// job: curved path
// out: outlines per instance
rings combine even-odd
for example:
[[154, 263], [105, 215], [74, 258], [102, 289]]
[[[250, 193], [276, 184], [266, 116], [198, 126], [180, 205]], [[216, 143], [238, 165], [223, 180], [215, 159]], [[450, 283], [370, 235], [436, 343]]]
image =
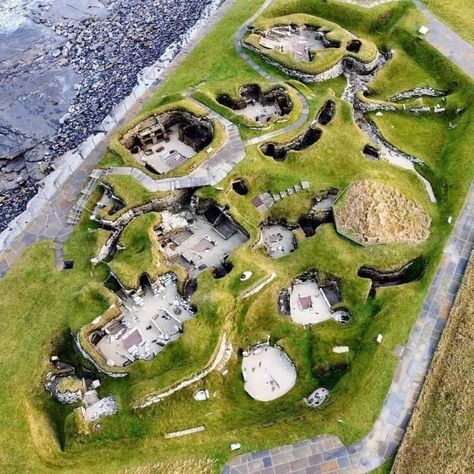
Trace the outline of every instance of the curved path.
[[[239, 29], [235, 38], [235, 48], [239, 55], [258, 73], [267, 80], [275, 84], [282, 82], [269, 74], [262, 68], [247, 54], [242, 45], [242, 40], [250, 24], [267, 9], [272, 2], [272, 0], [266, 0], [261, 6]], [[309, 108], [305, 97], [297, 90], [293, 88], [302, 106], [302, 113], [298, 120], [294, 123], [284, 128], [263, 135], [247, 141], [246, 144], [251, 145], [264, 142], [278, 136], [295, 130], [302, 126], [308, 119]]]
[[[225, 178], [236, 165], [245, 158], [245, 147], [257, 144], [298, 129], [308, 121], [309, 107], [306, 98], [296, 89], [292, 88], [301, 105], [301, 113], [296, 121], [282, 128], [259, 136], [244, 142], [241, 138], [236, 125], [201, 102], [197, 102], [199, 106], [207, 110], [209, 118], [217, 120], [225, 127], [226, 137], [224, 145], [187, 176], [170, 178], [154, 179], [138, 169], [127, 167], [110, 167], [106, 174], [124, 174], [133, 176], [148, 190], [152, 192], [173, 190], [211, 185], [215, 185]], [[247, 26], [268, 7], [272, 0], [266, 0], [253, 16], [243, 24], [236, 35], [235, 46], [238, 53], [254, 70], [270, 82], [277, 85], [281, 82], [263, 70], [244, 50], [242, 46], [242, 38], [247, 30]], [[185, 94], [188, 100], [197, 101], [191, 97], [190, 93]]]

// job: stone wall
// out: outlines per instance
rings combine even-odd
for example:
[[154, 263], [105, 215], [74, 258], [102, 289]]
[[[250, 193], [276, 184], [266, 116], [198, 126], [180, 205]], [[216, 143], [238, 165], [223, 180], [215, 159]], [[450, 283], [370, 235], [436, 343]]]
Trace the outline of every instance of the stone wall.
[[259, 49], [249, 44], [244, 41], [243, 43], [246, 48], [254, 52], [267, 63], [284, 73], [301, 81], [307, 83], [315, 83], [322, 82], [337, 78], [345, 72], [349, 68], [361, 74], [367, 74], [377, 66], [380, 60], [380, 53], [378, 53], [376, 58], [372, 61], [368, 63], [361, 62], [351, 57], [346, 57], [344, 58], [332, 67], [325, 71], [317, 74], [311, 74], [291, 69], [270, 58]]

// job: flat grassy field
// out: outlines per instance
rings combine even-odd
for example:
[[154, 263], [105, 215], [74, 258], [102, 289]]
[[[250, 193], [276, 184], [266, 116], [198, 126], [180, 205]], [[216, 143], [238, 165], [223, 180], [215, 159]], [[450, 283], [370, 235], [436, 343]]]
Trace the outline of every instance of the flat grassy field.
[[[94, 191], [83, 217], [64, 247], [65, 257], [76, 261], [73, 270], [56, 271], [52, 242], [46, 241], [33, 245], [0, 282], [0, 361], [0, 421], [6, 429], [0, 430], [0, 467], [3, 472], [91, 472], [91, 468], [105, 472], [152, 472], [155, 464], [165, 472], [218, 472], [233, 454], [228, 447], [234, 442], [242, 443], [242, 452], [266, 448], [326, 433], [336, 434], [346, 443], [356, 442], [373, 427], [398, 363], [393, 348], [404, 343], [418, 314], [451, 228], [447, 216], [457, 216], [473, 174], [470, 155], [474, 142], [473, 85], [436, 52], [414, 37], [420, 16], [405, 1], [367, 10], [338, 3], [302, 0], [275, 0], [265, 18], [302, 12], [321, 17], [375, 43], [379, 49], [395, 48], [397, 70], [407, 72], [371, 85], [380, 99], [425, 83], [448, 87], [463, 103], [462, 112], [446, 117], [414, 117], [402, 114], [384, 114], [378, 124], [384, 134], [400, 148], [421, 156], [438, 183], [439, 203], [432, 204], [417, 176], [383, 161], [369, 161], [361, 151], [368, 140], [354, 122], [351, 106], [341, 98], [345, 79], [307, 86], [275, 73], [284, 83], [296, 88], [308, 99], [309, 121], [298, 129], [274, 139], [281, 143], [291, 140], [306, 130], [328, 98], [336, 103], [336, 113], [317, 143], [304, 150], [289, 152], [285, 161], [277, 162], [263, 154], [257, 145], [248, 146], [246, 158], [217, 186], [200, 189], [197, 193], [224, 205], [249, 234], [249, 240], [230, 256], [234, 268], [226, 277], [214, 280], [211, 269], [201, 274], [191, 302], [199, 309], [195, 318], [186, 322], [183, 335], [153, 360], [133, 363], [126, 378], [101, 377], [100, 396], [113, 394], [118, 398], [119, 415], [101, 420], [101, 429], [84, 436], [72, 407], [59, 405], [41, 388], [51, 353], [69, 363], [88, 365], [73, 348], [72, 336], [98, 316], [109, 313], [113, 301], [111, 269], [129, 286], [145, 271], [155, 276], [169, 269], [160, 260], [153, 230], [159, 215], [150, 214], [134, 219], [121, 238], [127, 248], [106, 264], [91, 265], [90, 261], [110, 233], [88, 218], [101, 192]], [[389, 245], [364, 248], [340, 236], [331, 223], [320, 226], [312, 238], [296, 232], [298, 250], [280, 260], [271, 260], [257, 243], [262, 220], [284, 218], [293, 223], [310, 209], [314, 197], [328, 188], [345, 189], [351, 182], [363, 179], [381, 180], [419, 203], [432, 219], [430, 240], [411, 246]], [[177, 100], [190, 88], [209, 93], [262, 79], [233, 49], [237, 29], [262, 3], [238, 0], [226, 16], [190, 54], [142, 111], [143, 116]], [[312, 267], [341, 281], [342, 304], [351, 310], [352, 321], [344, 326], [331, 320], [305, 330], [277, 312], [278, 290], [288, 286], [294, 278]], [[241, 350], [268, 337], [283, 347], [297, 366], [297, 385], [283, 397], [267, 404], [255, 401], [244, 392], [241, 371]], [[146, 396], [164, 390], [206, 367], [225, 331], [234, 349], [225, 374], [215, 371], [200, 382], [178, 392], [150, 408], [138, 411], [133, 407]], [[422, 279], [405, 285], [379, 289], [375, 298], [368, 298], [371, 281], [356, 276], [362, 265], [388, 270], [398, 269], [421, 254], [429, 263]], [[129, 209], [160, 196], [152, 195], [128, 177], [110, 176], [105, 178]], [[261, 215], [250, 201], [264, 191], [278, 192], [303, 180], [310, 182], [310, 189], [285, 198]], [[323, 383], [333, 390], [322, 410], [310, 410], [301, 400]], [[206, 430], [190, 437], [166, 439], [165, 433], [205, 424]], [[278, 274], [271, 284], [248, 299], [241, 296], [273, 272]], [[250, 192], [243, 197], [232, 190], [232, 181], [237, 178], [245, 180]], [[212, 397], [206, 402], [194, 402], [192, 395], [197, 388], [207, 388]], [[120, 156], [108, 153], [104, 156], [103, 166], [121, 166]], [[335, 354], [331, 348], [337, 344], [351, 347], [348, 354]], [[241, 134], [248, 137], [258, 133], [241, 123]], [[254, 275], [243, 283], [239, 276], [249, 269]], [[375, 342], [378, 333], [384, 334], [383, 345]], [[263, 69], [275, 72], [260, 60]]]
[[427, 6], [437, 17], [443, 21], [467, 41], [474, 45], [474, 26], [473, 22], [474, 14], [474, 3], [470, 0], [422, 0]]
[[428, 474], [461, 473], [471, 472], [474, 461], [474, 448], [472, 441], [474, 434], [474, 370], [472, 362], [474, 357], [474, 266], [471, 258], [470, 267], [466, 275], [456, 302], [453, 308], [428, 377], [410, 423], [407, 433], [397, 456], [393, 473], [398, 474], [410, 474], [414, 472], [423, 472]]

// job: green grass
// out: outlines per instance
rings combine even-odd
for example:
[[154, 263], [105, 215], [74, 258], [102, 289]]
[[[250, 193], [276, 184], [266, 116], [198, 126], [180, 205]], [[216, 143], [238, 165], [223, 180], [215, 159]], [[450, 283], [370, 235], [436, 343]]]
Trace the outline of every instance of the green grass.
[[158, 248], [158, 243], [153, 231], [160, 223], [159, 215], [152, 212], [135, 218], [130, 222], [122, 233], [118, 243], [123, 249], [119, 250], [117, 254], [109, 264], [111, 271], [125, 287], [130, 289], [137, 288], [141, 275], [146, 274], [153, 280], [155, 280], [160, 270], [160, 252]]
[[421, 86], [444, 90], [447, 88], [447, 84], [443, 81], [443, 77], [438, 77], [432, 74], [426, 66], [421, 64], [407, 52], [402, 49], [397, 48], [391, 61], [380, 71], [375, 80], [370, 85], [370, 89], [377, 98], [388, 98], [399, 92], [412, 89], [412, 88]]
[[[442, 118], [411, 117], [393, 114], [393, 121], [380, 124], [401, 149], [422, 153], [437, 177], [444, 179], [445, 198], [434, 207], [416, 176], [385, 163], [366, 160], [361, 150], [367, 141], [353, 121], [350, 105], [338, 98], [345, 83], [340, 79], [310, 86], [292, 82], [309, 100], [311, 120], [328, 97], [336, 101], [336, 115], [316, 144], [301, 152], [290, 152], [286, 161], [280, 164], [262, 155], [256, 146], [247, 148], [247, 156], [217, 188], [205, 188], [198, 192], [229, 206], [231, 213], [247, 230], [251, 239], [230, 256], [235, 268], [225, 278], [213, 280], [210, 269], [201, 275], [192, 302], [199, 309], [195, 318], [185, 324], [184, 334], [151, 362], [135, 362], [124, 379], [102, 377], [101, 395], [116, 394], [119, 404], [119, 415], [101, 421], [102, 429], [85, 436], [71, 407], [64, 407], [49, 399], [41, 386], [49, 357], [53, 352], [74, 363], [80, 360], [71, 343], [71, 335], [100, 316], [110, 317], [114, 314], [112, 293], [103, 285], [110, 282], [108, 264], [91, 265], [90, 261], [109, 234], [88, 218], [101, 192], [95, 190], [81, 221], [64, 247], [66, 257], [75, 261], [74, 270], [56, 272], [52, 242], [41, 242], [31, 247], [0, 282], [0, 329], [2, 336], [0, 373], [3, 383], [0, 393], [0, 421], [6, 429], [0, 431], [0, 465], [3, 472], [89, 472], [92, 460], [95, 469], [112, 473], [155, 463], [198, 459], [213, 459], [216, 473], [232, 455], [228, 446], [235, 441], [242, 442], [242, 452], [284, 444], [325, 433], [334, 433], [346, 443], [356, 442], [371, 429], [384, 400], [398, 361], [393, 352], [396, 345], [405, 343], [422, 303], [451, 228], [447, 223], [448, 215], [457, 216], [473, 174], [470, 156], [473, 145], [472, 85], [438, 54], [412, 38], [416, 23], [407, 1], [367, 10], [331, 2], [274, 0], [268, 18], [300, 12], [323, 17], [382, 46], [393, 44], [406, 53], [399, 58], [399, 71], [419, 68], [419, 79], [447, 86], [463, 100], [465, 111], [456, 117], [455, 128], [446, 128]], [[309, 209], [312, 196], [329, 187], [344, 189], [353, 180], [372, 177], [397, 186], [404, 194], [420, 202], [433, 219], [431, 239], [423, 245], [363, 248], [339, 236], [331, 223], [320, 227], [313, 238], [305, 238], [298, 232], [298, 250], [281, 260], [270, 260], [256, 244], [260, 222], [268, 217], [286, 217], [293, 222]], [[229, 13], [174, 72], [143, 111], [144, 116], [162, 106], [173, 103], [192, 85], [212, 92], [224, 84], [257, 82], [261, 78], [233, 51], [234, 33], [261, 3], [239, 0]], [[343, 304], [351, 309], [352, 323], [342, 326], [331, 320], [311, 329], [300, 328], [278, 313], [276, 303], [279, 290], [308, 268], [316, 268], [341, 280]], [[285, 396], [269, 404], [254, 401], [243, 391], [239, 351], [267, 335], [283, 346], [298, 367], [297, 385]], [[152, 230], [156, 216], [149, 214], [133, 220], [121, 237], [126, 247], [109, 264], [127, 285], [133, 286], [144, 271], [154, 275], [161, 269]], [[151, 408], [138, 411], [132, 409], [136, 401], [198, 372], [209, 362], [224, 329], [235, 348], [225, 376], [216, 371], [194, 386], [180, 391]], [[370, 282], [357, 276], [357, 269], [364, 264], [387, 270], [397, 268], [421, 254], [430, 260], [422, 280], [401, 286], [379, 289], [376, 298], [367, 300]], [[284, 199], [265, 214], [259, 214], [249, 201], [263, 191], [278, 191], [303, 179], [309, 181], [312, 189]], [[154, 197], [127, 177], [110, 176], [106, 178], [129, 209]], [[322, 410], [312, 411], [301, 400], [322, 382], [325, 371], [348, 364], [348, 371], [332, 372], [332, 396]], [[166, 440], [163, 433], [204, 424], [207, 430], [188, 438]], [[390, 81], [377, 87], [381, 98], [419, 84], [409, 78], [399, 79], [396, 87], [388, 93]], [[263, 290], [247, 300], [239, 296], [274, 271], [278, 277]], [[248, 183], [250, 193], [242, 197], [231, 190], [231, 181], [239, 175]], [[206, 402], [193, 402], [193, 391], [206, 387], [213, 396]], [[123, 156], [106, 155], [103, 166], [127, 161]], [[339, 356], [332, 352], [333, 345], [349, 345], [349, 355]], [[239, 275], [248, 269], [254, 273], [250, 281], [240, 282]], [[290, 141], [308, 125], [277, 139]], [[385, 336], [382, 345], [374, 342], [378, 332]], [[437, 131], [443, 134], [431, 142], [428, 135]]]
[[369, 116], [375, 123], [386, 140], [399, 148], [404, 152], [421, 159], [431, 168], [436, 169], [439, 165], [443, 150], [445, 144], [449, 134], [449, 123], [455, 124], [457, 119], [441, 114], [437, 115], [433, 114], [429, 114], [417, 116], [412, 114], [397, 112], [384, 112], [382, 117], [371, 113]]
[[474, 28], [472, 20], [474, 17], [474, 3], [470, 0], [422, 0], [426, 5], [438, 18], [449, 26], [467, 41], [474, 45]]

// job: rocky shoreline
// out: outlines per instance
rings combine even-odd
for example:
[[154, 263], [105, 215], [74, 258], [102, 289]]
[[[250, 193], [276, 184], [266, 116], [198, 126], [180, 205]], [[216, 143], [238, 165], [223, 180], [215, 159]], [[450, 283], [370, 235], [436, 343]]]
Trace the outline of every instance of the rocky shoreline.
[[[10, 99], [0, 95], [0, 105], [7, 103], [0, 111], [0, 232], [16, 216], [24, 210], [28, 201], [37, 191], [38, 184], [54, 167], [54, 160], [67, 151], [75, 148], [87, 138], [114, 107], [132, 91], [140, 71], [166, 55], [170, 60], [180, 51], [180, 41], [198, 21], [209, 16], [224, 0], [191, 0], [184, 2], [177, 0], [82, 0], [74, 1], [74, 7], [60, 0], [56, 0], [50, 5], [41, 3], [29, 13], [30, 20], [22, 29], [29, 28], [35, 40], [30, 47], [26, 47], [20, 56], [8, 55], [0, 46], [0, 84], [9, 83], [11, 89], [18, 80], [17, 87], [10, 91]], [[22, 41], [21, 31], [16, 33]]]

